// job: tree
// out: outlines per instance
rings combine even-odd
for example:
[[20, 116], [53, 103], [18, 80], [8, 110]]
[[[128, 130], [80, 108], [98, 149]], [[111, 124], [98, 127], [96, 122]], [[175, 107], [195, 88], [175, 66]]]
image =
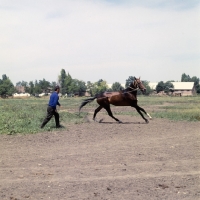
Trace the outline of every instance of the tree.
[[24, 81], [22, 81], [21, 84], [22, 87], [24, 87], [24, 91], [27, 92], [29, 91], [29, 86], [28, 82]]
[[113, 83], [111, 88], [113, 92], [114, 91], [119, 91], [123, 89], [124, 89], [120, 83], [118, 82], [114, 82], [116, 83]]
[[173, 83], [171, 81], [167, 81], [164, 85], [164, 91], [165, 93], [169, 93], [174, 87]]
[[67, 78], [66, 72], [63, 68], [61, 71], [61, 73], [58, 79], [59, 81], [59, 83], [61, 88], [61, 92], [63, 95], [66, 94], [66, 82], [65, 84], [66, 80], [66, 76]]
[[84, 92], [85, 92], [87, 88], [85, 82], [77, 79], [73, 79], [69, 73], [67, 75], [66, 72], [64, 69], [62, 69], [58, 79], [59, 79], [59, 83], [61, 88], [61, 92], [63, 95], [68, 94], [72, 94], [72, 95], [76, 94], [80, 95]]
[[93, 96], [100, 93], [104, 92], [108, 90], [108, 87], [107, 82], [101, 79], [100, 80], [94, 83], [91, 83], [89, 80], [87, 83], [87, 91]]
[[70, 84], [67, 89], [69, 95], [70, 94], [79, 94], [79, 89], [78, 80], [76, 79], [74, 79], [70, 81]]
[[194, 86], [195, 88], [197, 93], [200, 93], [200, 87], [199, 80], [200, 82], [199, 78], [198, 78], [195, 76], [194, 76], [190, 79], [192, 83], [193, 82], [194, 82]]
[[197, 93], [200, 93], [200, 87], [199, 80], [200, 82], [199, 78], [198, 78], [195, 76], [194, 76], [191, 78], [188, 74], [187, 76], [184, 72], [181, 77], [181, 82], [194, 82], [194, 86], [195, 88]]
[[86, 85], [86, 89], [88, 93], [89, 92], [93, 97], [95, 94], [93, 94], [93, 90], [94, 84], [92, 82], [88, 81]]
[[164, 88], [165, 86], [163, 81], [162, 81], [158, 82], [158, 83], [156, 87], [157, 94], [158, 93], [162, 91], [164, 91]]
[[108, 88], [107, 82], [102, 80], [101, 78], [100, 80], [93, 85], [95, 86], [94, 89], [93, 93], [96, 93], [94, 94], [105, 92]]
[[6, 74], [3, 74], [2, 77], [2, 81], [4, 81], [8, 79], [9, 79]]
[[99, 87], [103, 81], [103, 79], [99, 79], [96, 83]]
[[42, 93], [42, 89], [41, 89], [39, 84], [37, 80], [36, 80], [34, 85], [35, 87], [34, 86], [34, 91], [35, 95], [38, 94]]
[[70, 85], [74, 84], [73, 81], [73, 80], [70, 74], [68, 73], [65, 80], [65, 89], [64, 87], [65, 91], [64, 89], [65, 93], [70, 93], [70, 89], [71, 91], [70, 86]]
[[172, 82], [170, 81], [165, 82], [161, 81], [157, 84], [156, 89], [157, 93], [162, 92], [160, 91], [165, 91], [163, 92], [167, 93], [172, 90], [173, 87], [174, 89], [174, 86]]
[[57, 84], [55, 84], [57, 83], [53, 81], [54, 82], [51, 82], [50, 86], [53, 90]]
[[[154, 90], [150, 88], [149, 83], [148, 81], [142, 81], [142, 83], [146, 89], [145, 94], [146, 95], [150, 95], [153, 91]], [[139, 95], [143, 94], [139, 89], [138, 91], [138, 95]]]
[[0, 78], [0, 95], [1, 97], [12, 96], [12, 95], [15, 91], [14, 85], [13, 84], [10, 80], [6, 75], [5, 73], [3, 76], [2, 74], [2, 81]]
[[84, 81], [78, 80], [77, 79], [77, 83], [79, 88], [79, 94], [81, 97], [82, 93], [85, 93], [87, 88], [86, 85], [86, 83]]
[[44, 78], [43, 80], [39, 80], [39, 84], [38, 82], [39, 87], [42, 92], [47, 93], [48, 89], [49, 91], [50, 86], [51, 86], [49, 81], [46, 81]]
[[71, 93], [71, 89], [72, 90], [70, 85], [74, 83], [72, 83], [72, 78], [70, 74], [68, 73], [67, 75], [66, 72], [64, 69], [62, 69], [58, 79], [59, 79], [59, 83], [61, 88], [61, 92], [63, 95], [67, 93], [67, 94]]
[[33, 81], [30, 81], [29, 84], [29, 88], [28, 93], [32, 94], [33, 96], [34, 92], [34, 85]]
[[186, 75], [184, 72], [181, 77], [181, 82], [190, 82], [191, 79], [189, 75]]
[[125, 87], [127, 88], [135, 79], [133, 76], [129, 76], [129, 77], [126, 81]]

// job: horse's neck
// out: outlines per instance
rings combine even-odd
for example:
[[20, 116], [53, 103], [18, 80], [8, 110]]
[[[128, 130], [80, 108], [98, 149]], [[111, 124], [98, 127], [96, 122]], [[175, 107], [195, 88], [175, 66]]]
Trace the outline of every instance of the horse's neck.
[[131, 84], [127, 89], [126, 87], [126, 91], [129, 92], [136, 92], [137, 94], [137, 88], [133, 85]]
[[129, 87], [122, 91], [122, 94], [124, 94], [128, 93], [136, 97], [137, 97], [137, 89], [131, 88]]

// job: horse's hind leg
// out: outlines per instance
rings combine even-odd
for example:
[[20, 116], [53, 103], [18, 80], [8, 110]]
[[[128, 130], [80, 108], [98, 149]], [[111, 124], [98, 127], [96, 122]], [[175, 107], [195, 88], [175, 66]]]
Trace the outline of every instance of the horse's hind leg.
[[96, 119], [96, 114], [104, 107], [100, 106], [96, 109], [95, 110], [93, 117], [93, 120], [96, 121], [95, 117]]
[[114, 117], [111, 110], [109, 105], [104, 107], [106, 110], [109, 116], [116, 120], [117, 122], [122, 123], [120, 120]]

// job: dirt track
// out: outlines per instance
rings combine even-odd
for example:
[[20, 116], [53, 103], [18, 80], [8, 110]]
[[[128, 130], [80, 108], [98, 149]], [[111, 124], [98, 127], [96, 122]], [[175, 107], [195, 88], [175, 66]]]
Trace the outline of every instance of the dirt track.
[[92, 200], [108, 199], [113, 200], [135, 200], [160, 199], [179, 200], [188, 199], [195, 200], [200, 199], [200, 151], [199, 147], [200, 131], [200, 122], [172, 122], [168, 120], [158, 119], [153, 119], [149, 124], [145, 124], [140, 116], [136, 117], [126, 116], [118, 116], [125, 124], [118, 124], [106, 115], [100, 113], [97, 118], [104, 117], [104, 121], [100, 124], [92, 122], [92, 116], [88, 116], [88, 120], [82, 124], [68, 126], [66, 131], [51, 132], [31, 135], [20, 135], [14, 136], [0, 135], [0, 200], [9, 199], [15, 200], [28, 199], [47, 199], [60, 200], [64, 199], [77, 200], [87, 199]]

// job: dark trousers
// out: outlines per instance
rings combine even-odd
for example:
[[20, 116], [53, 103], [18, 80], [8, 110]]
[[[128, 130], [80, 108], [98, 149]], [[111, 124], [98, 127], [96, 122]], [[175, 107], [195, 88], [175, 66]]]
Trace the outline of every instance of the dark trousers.
[[59, 119], [59, 115], [57, 111], [50, 106], [48, 106], [47, 109], [47, 115], [42, 124], [41, 127], [42, 128], [49, 122], [53, 115], [54, 115], [56, 124], [56, 127], [59, 127], [60, 126]]

